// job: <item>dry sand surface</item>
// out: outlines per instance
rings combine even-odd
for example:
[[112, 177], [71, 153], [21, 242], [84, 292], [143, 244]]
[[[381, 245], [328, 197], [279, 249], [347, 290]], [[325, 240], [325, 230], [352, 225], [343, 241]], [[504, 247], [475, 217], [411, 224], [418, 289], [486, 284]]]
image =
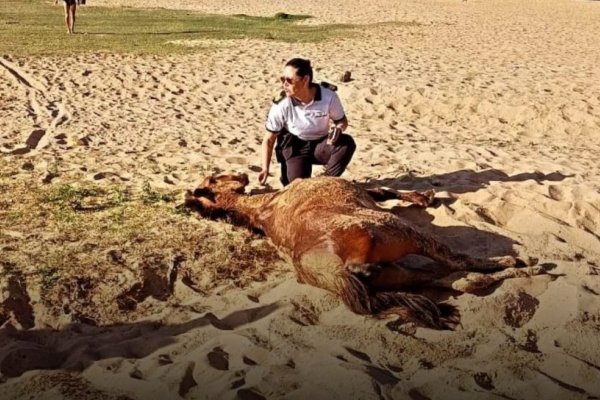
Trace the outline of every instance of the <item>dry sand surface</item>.
[[[222, 398], [357, 399], [407, 398], [414, 399], [596, 399], [600, 397], [600, 50], [600, 1], [388, 1], [316, 1], [94, 0], [93, 5], [182, 8], [214, 13], [272, 15], [282, 11], [316, 16], [310, 23], [345, 22], [364, 24], [352, 38], [302, 45], [248, 40], [181, 44], [206, 46], [206, 51], [179, 57], [143, 57], [100, 54], [39, 58], [0, 57], [0, 150], [6, 163], [34, 166], [4, 179], [23, 180], [39, 186], [52, 165], [59, 167], [49, 186], [72, 181], [119, 182], [140, 186], [147, 180], [156, 187], [182, 191], [195, 185], [204, 172], [213, 170], [246, 172], [255, 178], [265, 117], [284, 61], [296, 55], [310, 58], [316, 67], [316, 78], [337, 84], [359, 148], [344, 177], [402, 189], [436, 189], [439, 202], [426, 209], [402, 208], [397, 212], [455, 249], [476, 256], [518, 255], [555, 266], [548, 275], [508, 280], [484, 296], [462, 295], [448, 298], [461, 311], [462, 323], [454, 332], [418, 328], [391, 329], [390, 321], [354, 315], [334, 295], [296, 282], [290, 266], [242, 289], [230, 288], [195, 295], [178, 282], [168, 301], [147, 298], [148, 306], [128, 315], [129, 324], [70, 325], [36, 313], [34, 327], [21, 332], [14, 316], [0, 332], [0, 366], [5, 376], [0, 388], [1, 399], [51, 398], [120, 399]], [[0, 243], [18, 234], [0, 220]], [[337, 79], [347, 69], [354, 79], [344, 84]], [[278, 188], [278, 167], [269, 183]], [[384, 20], [412, 23], [376, 25]], [[10, 283], [2, 281], [5, 302]]]

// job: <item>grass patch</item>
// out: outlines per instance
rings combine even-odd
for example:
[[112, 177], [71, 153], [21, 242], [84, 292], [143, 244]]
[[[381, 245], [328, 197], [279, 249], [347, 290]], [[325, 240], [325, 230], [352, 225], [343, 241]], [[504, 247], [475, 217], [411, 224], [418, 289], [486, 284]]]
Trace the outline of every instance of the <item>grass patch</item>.
[[43, 266], [45, 267], [40, 268], [39, 271], [40, 279], [42, 288], [47, 291], [51, 289], [56, 285], [60, 278], [58, 274], [58, 268]]
[[176, 200], [176, 196], [171, 193], [162, 193], [157, 191], [153, 189], [148, 181], [146, 181], [143, 186], [143, 190], [142, 199], [145, 204], [151, 204], [156, 203], [161, 201], [168, 202], [173, 202]]
[[[10, 276], [19, 277], [29, 293], [39, 293], [41, 305], [46, 309], [42, 322], [86, 320], [101, 324], [138, 319], [154, 313], [152, 301], [180, 301], [169, 287], [173, 265], [177, 265], [177, 281], [198, 293], [196, 301], [200, 302], [203, 296], [218, 287], [244, 287], [254, 282], [264, 280], [281, 270], [281, 259], [267, 240], [240, 228], [235, 228], [225, 223], [201, 219], [176, 207], [183, 199], [183, 193], [163, 192], [146, 183], [136, 186], [115, 186], [76, 182], [53, 185], [34, 185], [25, 177], [18, 179], [15, 174], [18, 167], [0, 158], [0, 274], [5, 283]], [[10, 315], [0, 301], [0, 317]]]
[[171, 42], [181, 40], [250, 38], [292, 42], [318, 42], [334, 36], [346, 35], [350, 25], [322, 25], [316, 26], [294, 24], [310, 16], [280, 13], [272, 17], [260, 17], [244, 15], [210, 15], [187, 11], [158, 9], [116, 8], [81, 6], [77, 9], [76, 31], [84, 34], [67, 35], [64, 24], [62, 4], [55, 6], [49, 1], [31, 0], [23, 0], [16, 2], [0, 2], [0, 34], [5, 40], [0, 41], [0, 53], [18, 55], [55, 55], [88, 52], [101, 52], [147, 54], [164, 54], [194, 52], [202, 49], [178, 45]]

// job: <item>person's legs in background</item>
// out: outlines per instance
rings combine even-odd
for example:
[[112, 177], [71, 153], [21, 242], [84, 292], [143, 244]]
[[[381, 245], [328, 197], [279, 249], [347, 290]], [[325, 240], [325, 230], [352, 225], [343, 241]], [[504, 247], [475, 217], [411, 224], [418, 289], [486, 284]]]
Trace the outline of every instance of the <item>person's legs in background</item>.
[[65, 25], [67, 29], [67, 33], [70, 34], [71, 32], [70, 16], [69, 12], [70, 6], [68, 1], [64, 1], [64, 17]]
[[70, 28], [70, 32], [73, 33], [74, 33], [75, 22], [76, 16], [76, 8], [77, 6], [75, 1], [74, 0], [70, 6], [70, 24], [71, 22]]
[[76, 8], [76, 4], [75, 0], [68, 0], [64, 2], [65, 20], [65, 24], [67, 28], [67, 33], [71, 34], [74, 33], [75, 18]]

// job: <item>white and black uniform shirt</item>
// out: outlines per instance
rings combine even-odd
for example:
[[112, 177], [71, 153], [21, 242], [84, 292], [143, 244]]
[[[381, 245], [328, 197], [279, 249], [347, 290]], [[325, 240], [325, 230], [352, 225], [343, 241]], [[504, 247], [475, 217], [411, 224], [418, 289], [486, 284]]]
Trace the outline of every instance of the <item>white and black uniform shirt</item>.
[[313, 101], [307, 104], [302, 104], [291, 97], [286, 97], [272, 106], [269, 112], [266, 124], [266, 129], [271, 132], [277, 134], [284, 129], [303, 140], [313, 140], [320, 139], [327, 135], [329, 130], [329, 121], [330, 119], [337, 123], [344, 119], [345, 115], [342, 105], [338, 96], [335, 92], [319, 85], [315, 85], [317, 90]]

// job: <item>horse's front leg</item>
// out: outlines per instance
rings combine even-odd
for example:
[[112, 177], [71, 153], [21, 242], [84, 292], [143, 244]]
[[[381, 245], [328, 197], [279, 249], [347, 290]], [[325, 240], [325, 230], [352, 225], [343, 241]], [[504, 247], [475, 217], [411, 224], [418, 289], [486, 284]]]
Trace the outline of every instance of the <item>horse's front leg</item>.
[[382, 201], [394, 199], [398, 199], [412, 203], [422, 207], [426, 207], [432, 204], [435, 195], [435, 191], [430, 189], [424, 192], [411, 191], [407, 192], [393, 191], [389, 189], [378, 187], [380, 188], [372, 188], [366, 189], [367, 193], [376, 201]]

